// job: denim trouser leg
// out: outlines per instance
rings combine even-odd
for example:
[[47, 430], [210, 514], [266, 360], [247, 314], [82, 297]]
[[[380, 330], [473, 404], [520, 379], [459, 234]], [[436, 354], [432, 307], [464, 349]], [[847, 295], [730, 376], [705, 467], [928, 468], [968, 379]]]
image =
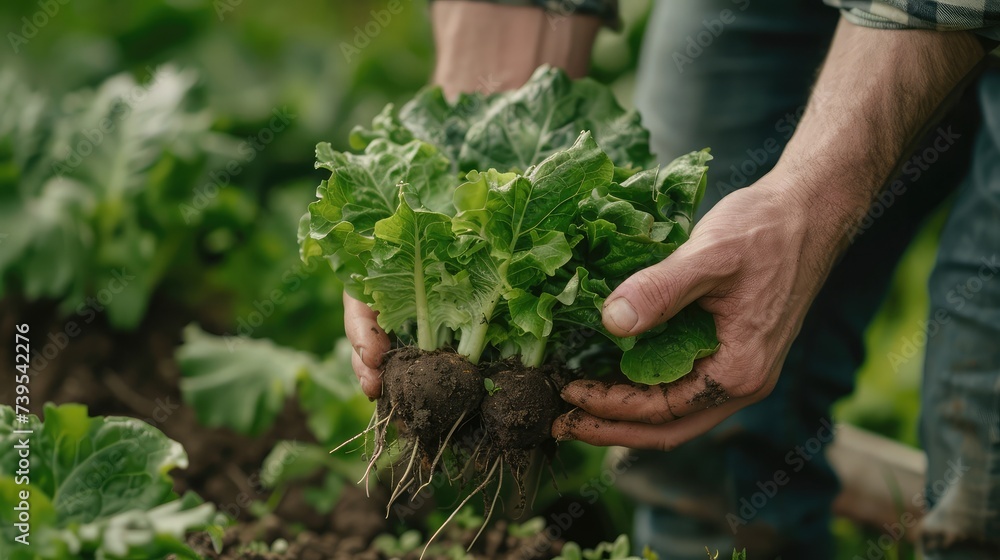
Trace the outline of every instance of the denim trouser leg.
[[[953, 115], [943, 124], [954, 125], [961, 135], [918, 179], [902, 176], [906, 192], [883, 206], [832, 273], [810, 311], [786, 361], [781, 378], [769, 398], [743, 410], [706, 435], [669, 453], [641, 452], [620, 483], [621, 489], [636, 499], [635, 538], [637, 549], [649, 544], [665, 560], [704, 558], [704, 546], [724, 550], [746, 545], [752, 558], [828, 558], [833, 551], [829, 530], [831, 503], [838, 490], [837, 482], [821, 451], [830, 439], [828, 415], [834, 401], [852, 390], [854, 373], [864, 359], [862, 334], [885, 294], [895, 264], [922, 221], [956, 185], [965, 172], [975, 123]], [[654, 150], [665, 161], [692, 149], [710, 146], [714, 155], [702, 214], [729, 192], [754, 182], [774, 165], [798, 118], [838, 16], [817, 2], [786, 0], [751, 4], [736, 0], [714, 0], [695, 3], [657, 2], [647, 30], [636, 101], [651, 131]], [[707, 43], [697, 56], [675, 56], [699, 53], [690, 42]], [[724, 14], [730, 23], [715, 31]], [[932, 143], [939, 134], [935, 130], [926, 140]], [[974, 101], [961, 107], [975, 109]]]
[[959, 191], [941, 239], [937, 261], [930, 282], [931, 306], [922, 398], [921, 438], [929, 459], [926, 495], [908, 497], [917, 503], [931, 506], [922, 524], [922, 538], [927, 560], [995, 560], [1000, 557], [1000, 71], [993, 70], [982, 78], [979, 89], [984, 125], [977, 138], [971, 171]]

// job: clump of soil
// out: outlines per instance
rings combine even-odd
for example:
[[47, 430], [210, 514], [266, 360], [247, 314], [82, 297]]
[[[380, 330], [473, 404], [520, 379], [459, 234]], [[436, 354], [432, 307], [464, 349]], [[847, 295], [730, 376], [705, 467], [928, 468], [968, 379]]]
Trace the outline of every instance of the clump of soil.
[[527, 450], [532, 449], [551, 439], [551, 425], [560, 414], [565, 411], [566, 405], [559, 396], [562, 384], [547, 368], [526, 368], [514, 359], [493, 364], [486, 373], [496, 388], [493, 393], [485, 398], [481, 408], [483, 419], [493, 442], [503, 450]]
[[560, 391], [565, 382], [565, 377], [554, 367], [530, 368], [521, 365], [515, 358], [491, 364], [485, 373], [496, 388], [483, 401], [481, 407], [482, 420], [496, 453], [517, 477], [528, 469], [534, 450], [539, 449], [544, 456], [551, 456], [554, 450], [551, 434], [551, 427], [555, 419], [569, 408], [560, 397]]
[[476, 366], [458, 354], [447, 351], [424, 352], [408, 346], [390, 356], [384, 367], [383, 380], [384, 394], [388, 395], [388, 407], [402, 422], [409, 435], [418, 439], [425, 448], [436, 450], [461, 419], [468, 418], [477, 410], [485, 392], [483, 381]]
[[567, 376], [558, 367], [526, 368], [515, 357], [481, 366], [470, 363], [465, 357], [448, 350], [426, 352], [413, 348], [404, 348], [394, 352], [383, 367], [383, 392], [372, 427], [375, 441], [374, 452], [369, 459], [369, 474], [382, 453], [390, 446], [387, 427], [390, 421], [399, 427], [400, 440], [404, 442], [397, 466], [392, 469], [392, 486], [389, 507], [406, 494], [417, 494], [428, 485], [436, 473], [443, 473], [451, 483], [466, 486], [468, 492], [456, 511], [477, 493], [493, 494], [492, 503], [488, 502], [487, 512], [491, 513], [500, 493], [506, 470], [512, 474], [522, 506], [525, 502], [525, 479], [530, 472], [541, 472], [542, 461], [552, 459], [556, 445], [551, 436], [552, 422], [567, 409], [559, 394]]

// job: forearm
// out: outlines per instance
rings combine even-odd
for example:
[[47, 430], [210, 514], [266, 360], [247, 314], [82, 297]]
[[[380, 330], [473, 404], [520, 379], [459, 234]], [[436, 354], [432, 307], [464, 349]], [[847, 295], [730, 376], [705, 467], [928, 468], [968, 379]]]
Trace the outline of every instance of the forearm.
[[431, 16], [437, 53], [433, 82], [442, 86], [450, 98], [464, 91], [492, 92], [520, 87], [538, 66], [546, 64], [564, 69], [572, 77], [577, 78], [586, 75], [594, 39], [602, 21], [595, 16], [547, 13], [540, 9], [487, 3], [448, 0], [432, 2]]
[[834, 226], [829, 234], [838, 237], [827, 241], [842, 245], [854, 224], [862, 217], [873, 197], [894, 174], [898, 164], [907, 154], [935, 114], [984, 56], [983, 48], [971, 33], [906, 30], [882, 30], [859, 27], [842, 20], [801, 122], [776, 167], [777, 174], [788, 179], [790, 193], [821, 213]]

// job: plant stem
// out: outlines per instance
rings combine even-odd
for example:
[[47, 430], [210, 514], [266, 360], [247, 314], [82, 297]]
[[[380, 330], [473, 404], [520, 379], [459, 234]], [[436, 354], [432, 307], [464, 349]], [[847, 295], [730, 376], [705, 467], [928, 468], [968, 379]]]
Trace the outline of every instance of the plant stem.
[[429, 318], [429, 309], [426, 292], [421, 254], [419, 232], [414, 237], [415, 241], [414, 246], [414, 282], [417, 328], [417, 344], [420, 349], [426, 351], [432, 351], [437, 349], [436, 338], [437, 333], [432, 329]]
[[498, 287], [492, 295], [490, 302], [484, 309], [483, 316], [480, 321], [471, 328], [462, 330], [462, 336], [457, 350], [459, 354], [466, 356], [472, 364], [478, 364], [487, 343], [487, 334], [490, 321], [501, 294]]
[[443, 325], [439, 327], [438, 332], [437, 339], [438, 347], [446, 347], [451, 346], [454, 339], [454, 331], [447, 327]]
[[543, 365], [548, 338], [541, 339], [534, 339], [529, 343], [523, 346], [521, 358], [522, 364], [528, 367], [540, 367]]
[[461, 338], [457, 349], [458, 353], [465, 356], [474, 364], [478, 364], [486, 344], [486, 334], [490, 323], [485, 318], [470, 329], [463, 329]]

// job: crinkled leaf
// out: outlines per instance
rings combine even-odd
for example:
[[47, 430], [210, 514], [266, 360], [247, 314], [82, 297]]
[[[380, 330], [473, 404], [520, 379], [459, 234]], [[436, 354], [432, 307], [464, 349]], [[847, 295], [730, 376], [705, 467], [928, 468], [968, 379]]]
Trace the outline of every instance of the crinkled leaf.
[[654, 384], [671, 382], [684, 376], [692, 370], [695, 360], [713, 354], [719, 347], [713, 315], [694, 304], [683, 309], [658, 329], [645, 334], [639, 337], [634, 347], [624, 353], [621, 364], [622, 370], [629, 379], [637, 383]]
[[361, 291], [348, 275], [363, 269], [374, 243], [374, 229], [377, 222], [393, 215], [399, 203], [400, 184], [407, 184], [407, 200], [414, 208], [426, 208], [439, 213], [452, 214], [451, 189], [457, 182], [450, 168], [450, 162], [433, 146], [416, 140], [401, 146], [380, 138], [368, 144], [364, 154], [334, 152], [326, 142], [317, 145], [317, 167], [331, 171], [331, 177], [321, 183], [317, 190], [317, 200], [309, 206], [309, 226], [300, 230], [301, 251], [304, 258], [320, 255], [331, 257], [331, 262], [353, 294], [360, 297]]
[[177, 350], [176, 357], [183, 377], [180, 382], [183, 399], [194, 407], [200, 423], [212, 427], [225, 426], [242, 433], [253, 435], [261, 433], [272, 424], [299, 380], [314, 363], [312, 356], [306, 353], [274, 345], [271, 341], [238, 336], [214, 336], [201, 331], [196, 325], [190, 325], [184, 329], [184, 342]]
[[651, 162], [648, 145], [648, 133], [641, 125], [637, 113], [623, 111], [608, 88], [589, 80], [571, 81], [564, 72], [550, 67], [540, 67], [522, 88], [499, 95], [492, 99], [488, 111], [468, 131], [460, 157], [460, 168], [466, 170], [491, 168], [524, 171], [558, 151], [568, 147], [582, 130], [588, 130], [616, 164], [625, 167], [645, 167]]
[[[607, 295], [628, 276], [665, 258], [688, 237], [696, 207], [704, 191], [707, 151], [687, 154], [661, 169], [647, 169], [653, 161], [638, 115], [621, 109], [609, 88], [589, 80], [573, 82], [561, 71], [546, 67], [539, 69], [521, 89], [491, 95], [469, 94], [450, 104], [436, 87], [424, 90], [397, 113], [389, 106], [374, 119], [371, 129], [357, 128], [350, 139], [365, 154], [350, 156], [322, 148], [319, 164], [332, 172], [301, 231], [303, 257], [323, 256], [361, 282], [382, 326], [396, 334], [412, 333], [415, 324], [418, 344], [427, 350], [438, 347], [440, 332], [451, 342], [451, 330], [459, 335], [458, 351], [477, 361], [487, 344], [504, 356], [520, 354], [526, 363], [540, 363], [547, 348], [557, 348], [561, 356], [583, 350], [579, 333], [602, 332], [624, 351], [635, 351], [636, 337], [615, 338], [603, 328], [600, 311]], [[401, 152], [419, 144], [421, 153], [435, 152], [448, 165], [435, 164], [436, 175], [422, 182], [387, 177], [376, 154]], [[365, 183], [358, 166], [380, 177], [364, 189], [380, 194], [349, 213], [352, 202], [343, 184]], [[653, 333], [669, 342], [675, 327], [669, 324]], [[387, 198], [391, 188], [398, 188], [400, 204]], [[696, 348], [688, 358], [692, 361], [704, 352]], [[463, 174], [466, 180], [457, 186], [454, 179]], [[676, 347], [668, 359], [678, 362]]]
[[695, 212], [703, 196], [707, 181], [707, 162], [712, 159], [708, 149], [680, 156], [664, 167], [639, 171], [620, 183], [612, 183], [606, 192], [609, 196], [632, 203], [635, 207], [654, 216], [657, 221], [678, 223], [681, 229], [671, 233], [670, 240], [677, 243], [685, 241], [693, 225]]
[[[43, 421], [31, 414], [26, 423], [17, 422], [13, 408], [0, 405], [0, 478], [0, 494], [11, 507], [20, 501], [19, 492], [30, 491], [31, 529], [28, 547], [12, 542], [16, 534], [11, 510], [0, 513], [4, 522], [0, 550], [4, 558], [68, 559], [86, 557], [110, 558], [161, 557], [174, 552], [187, 559], [196, 557], [183, 541], [187, 530], [204, 527], [214, 514], [214, 507], [191, 495], [178, 500], [172, 490], [173, 482], [168, 474], [172, 469], [187, 467], [187, 458], [181, 446], [150, 425], [138, 419], [119, 417], [88, 417], [85, 406], [46, 404]], [[30, 485], [21, 484], [14, 478], [24, 441], [30, 447]], [[14, 430], [32, 430], [32, 434], [16, 434]]]
[[439, 327], [443, 325], [453, 329], [461, 326], [459, 317], [450, 312], [451, 308], [438, 301], [441, 292], [431, 289], [439, 282], [438, 277], [443, 270], [438, 264], [455, 237], [451, 229], [451, 219], [448, 215], [412, 208], [407, 194], [408, 185], [401, 189], [398, 196], [400, 203], [392, 216], [378, 222], [374, 229], [376, 240], [372, 253], [372, 262], [368, 276], [364, 280], [366, 293], [371, 295], [374, 308], [379, 311], [378, 321], [385, 330], [395, 331], [410, 320], [426, 321], [426, 329], [419, 334], [430, 338], [420, 343], [421, 348], [433, 349], [437, 347], [433, 339]]
[[531, 249], [530, 235], [533, 231], [541, 239], [550, 231], [566, 232], [576, 220], [580, 202], [595, 188], [608, 182], [613, 172], [613, 166], [605, 154], [599, 149], [589, 133], [584, 132], [569, 149], [559, 152], [542, 162], [527, 176], [519, 176], [506, 183], [500, 182], [509, 176], [491, 172], [474, 176], [476, 180], [465, 183], [459, 189], [455, 201], [459, 212], [455, 220], [456, 231], [462, 233], [469, 231], [477, 234], [489, 244], [494, 255], [512, 257], [515, 252]]

